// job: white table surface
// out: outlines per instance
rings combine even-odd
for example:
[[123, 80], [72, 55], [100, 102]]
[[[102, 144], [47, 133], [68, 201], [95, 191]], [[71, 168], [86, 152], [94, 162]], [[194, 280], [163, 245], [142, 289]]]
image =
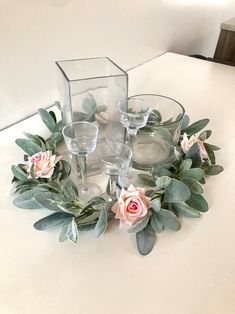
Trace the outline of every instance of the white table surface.
[[93, 238], [92, 231], [82, 235], [77, 246], [67, 242], [62, 244], [57, 241], [58, 231], [39, 232], [33, 229], [33, 223], [45, 215], [43, 210], [26, 210], [15, 208], [9, 195], [11, 175], [10, 166], [19, 162], [23, 152], [14, 144], [14, 140], [21, 136], [22, 132], [44, 132], [40, 119], [36, 116], [0, 132], [1, 153], [0, 160], [1, 175], [0, 212], [0, 314], [169, 314], [235, 314], [235, 150], [235, 68], [228, 66], [204, 61], [171, 53], [167, 53], [129, 72], [130, 95], [141, 93], [155, 93], [170, 96], [181, 102], [193, 121], [207, 117], [211, 120], [209, 126], [213, 131], [210, 142], [221, 147], [216, 160], [226, 168], [223, 173], [208, 180], [205, 195], [211, 209], [199, 219], [183, 219], [182, 228], [179, 232], [165, 231], [159, 235], [157, 243], [151, 254], [144, 257], [138, 254], [134, 243], [129, 236], [120, 231], [117, 224], [112, 225], [104, 236], [98, 239]]

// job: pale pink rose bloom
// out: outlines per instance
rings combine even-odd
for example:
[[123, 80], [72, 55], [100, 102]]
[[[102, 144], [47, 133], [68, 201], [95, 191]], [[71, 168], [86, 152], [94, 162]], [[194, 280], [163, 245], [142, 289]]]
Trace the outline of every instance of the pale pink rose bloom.
[[32, 178], [31, 173], [30, 175], [30, 170], [33, 164], [33, 169], [34, 177], [37, 178], [50, 178], [53, 174], [56, 163], [63, 157], [61, 156], [52, 155], [52, 151], [47, 151], [45, 152], [41, 152], [37, 153], [30, 157], [28, 157], [28, 161], [25, 162], [24, 169], [28, 174], [28, 178]]
[[98, 122], [103, 124], [107, 124], [109, 121], [109, 115], [107, 111], [101, 111], [103, 112], [97, 113], [96, 112], [95, 117]]
[[139, 220], [147, 215], [150, 202], [150, 198], [146, 196], [145, 195], [145, 188], [141, 188], [137, 187], [136, 189], [133, 185], [130, 185], [126, 192], [126, 190], [122, 189], [122, 190], [119, 198], [117, 202], [113, 205], [112, 210], [115, 214], [115, 218], [120, 219], [120, 226], [121, 226], [126, 223], [131, 226]]
[[181, 141], [181, 145], [182, 149], [184, 152], [185, 153], [188, 151], [193, 144], [197, 143], [199, 144], [201, 156], [203, 160], [208, 159], [208, 155], [204, 145], [203, 141], [202, 141], [195, 135], [193, 135], [189, 138], [188, 138], [186, 133], [184, 133], [183, 136], [183, 140]]

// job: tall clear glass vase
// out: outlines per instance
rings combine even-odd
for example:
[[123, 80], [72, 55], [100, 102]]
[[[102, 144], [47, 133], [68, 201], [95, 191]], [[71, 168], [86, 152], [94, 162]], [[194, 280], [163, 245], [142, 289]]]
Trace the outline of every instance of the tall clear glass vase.
[[[123, 70], [107, 57], [102, 57], [98, 58], [93, 58], [57, 61], [57, 78], [59, 98], [62, 110], [62, 118], [64, 123], [67, 124], [72, 122], [85, 121], [91, 122], [97, 125], [99, 130], [98, 142], [105, 137], [109, 137], [120, 142], [124, 142], [125, 131], [119, 121], [117, 110], [117, 104], [123, 99], [127, 98], [128, 92], [128, 76]], [[88, 161], [88, 175], [92, 175], [100, 172], [98, 160], [95, 152], [90, 154]]]

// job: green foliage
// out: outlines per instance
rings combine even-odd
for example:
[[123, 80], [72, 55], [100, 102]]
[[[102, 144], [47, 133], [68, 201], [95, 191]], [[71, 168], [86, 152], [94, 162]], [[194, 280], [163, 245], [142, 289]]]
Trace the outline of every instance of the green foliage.
[[190, 120], [189, 116], [186, 114], [185, 114], [182, 120], [181, 127], [182, 130], [186, 129], [186, 128], [189, 124]]
[[46, 150], [49, 150], [53, 152], [51, 153], [54, 153], [56, 149], [56, 142], [49, 140], [47, 140], [46, 143]]
[[193, 135], [200, 131], [209, 123], [209, 119], [204, 119], [200, 120], [194, 123], [189, 126], [188, 126], [185, 128], [183, 128], [181, 134], [186, 133], [188, 136]]
[[164, 202], [171, 203], [176, 203], [183, 202], [189, 199], [191, 194], [189, 188], [182, 182], [178, 180], [174, 179], [172, 179], [171, 183], [165, 188], [164, 201]]
[[152, 250], [156, 241], [156, 236], [155, 232], [149, 223], [145, 228], [140, 231], [136, 233], [136, 238], [137, 246], [138, 250], [141, 255], [145, 255], [149, 254]]
[[201, 167], [201, 166], [203, 163], [203, 161], [200, 150], [200, 147], [198, 143], [194, 143], [190, 148], [185, 154], [185, 158], [193, 160], [192, 161], [192, 166], [195, 167]]
[[168, 176], [171, 177], [172, 175], [171, 171], [167, 168], [166, 167], [165, 165], [160, 165], [155, 167], [154, 167], [152, 171], [153, 178], [154, 177]]
[[144, 174], [139, 174], [138, 176], [139, 178], [143, 183], [144, 184], [148, 186], [154, 186], [155, 188], [155, 181], [150, 175]]
[[53, 129], [53, 133], [55, 133], [60, 132], [60, 134], [62, 130], [65, 125], [64, 124], [62, 120], [60, 121], [55, 125]]
[[146, 124], [153, 125], [161, 123], [162, 119], [161, 113], [158, 111], [159, 110], [153, 109], [150, 114], [148, 119], [148, 123]]
[[13, 200], [13, 204], [17, 207], [25, 209], [37, 209], [42, 208], [41, 204], [38, 203], [35, 197], [36, 197], [37, 194], [46, 191], [42, 188], [36, 187], [32, 189], [25, 192], [18, 196]]
[[99, 218], [96, 224], [94, 231], [95, 237], [98, 237], [105, 233], [108, 223], [108, 218], [106, 206], [105, 206], [101, 209], [100, 213]]
[[49, 138], [49, 142], [50, 141], [57, 144], [58, 143], [62, 140], [63, 137], [61, 133], [59, 132], [54, 132], [54, 134], [53, 132]]
[[149, 221], [149, 217], [148, 215], [146, 216], [142, 219], [133, 225], [131, 226], [133, 227], [129, 228], [128, 232], [131, 233], [136, 233], [144, 229], [147, 225]]
[[152, 209], [156, 212], [158, 212], [161, 208], [161, 199], [159, 198], [154, 198], [153, 200], [152, 198], [150, 205]]
[[204, 145], [207, 151], [207, 149], [214, 151], [220, 150], [220, 147], [207, 143], [204, 143]]
[[55, 193], [49, 192], [45, 192], [43, 193], [39, 193], [36, 195], [35, 196], [37, 203], [41, 205], [41, 207], [45, 208], [49, 210], [58, 211], [62, 211], [61, 206], [64, 200], [62, 194]]
[[206, 130], [204, 131], [199, 135], [199, 139], [203, 141], [204, 141], [210, 137], [212, 133], [212, 131], [210, 130]]
[[77, 243], [78, 239], [79, 236], [78, 231], [77, 225], [75, 219], [73, 218], [71, 222], [70, 221], [67, 227], [67, 232], [66, 232], [68, 239], [69, 240], [74, 243]]
[[182, 178], [183, 183], [187, 185], [191, 192], [202, 194], [204, 192], [203, 188], [199, 182], [195, 179], [191, 177], [187, 177], [187, 176]]
[[62, 228], [59, 236], [59, 240], [60, 242], [64, 242], [65, 240], [69, 240], [74, 243], [77, 243], [79, 237], [78, 228], [76, 222], [74, 218], [69, 218], [71, 219], [67, 219], [63, 222], [63, 226]]
[[172, 179], [170, 177], [166, 176], [160, 176], [162, 177], [158, 177], [156, 181], [156, 188], [159, 190], [163, 188], [165, 188], [171, 183]]
[[194, 193], [191, 193], [191, 195], [190, 199], [185, 202], [188, 206], [193, 208], [201, 212], [205, 212], [209, 210], [208, 205], [206, 201], [202, 195]]
[[17, 145], [29, 155], [31, 156], [41, 151], [41, 146], [40, 146], [33, 141], [29, 139], [17, 139], [15, 142]]
[[41, 148], [42, 149], [44, 142], [43, 143], [42, 138], [37, 135], [35, 135], [25, 132], [23, 132], [24, 135], [30, 139], [36, 144], [40, 146]]
[[172, 134], [168, 129], [161, 126], [156, 126], [152, 127], [152, 130], [162, 138], [170, 142], [171, 142], [172, 136]]
[[82, 104], [82, 107], [86, 113], [91, 114], [96, 108], [96, 102], [93, 96], [92, 95], [88, 95], [84, 100]]
[[56, 123], [53, 117], [52, 116], [47, 110], [43, 109], [39, 109], [38, 112], [38, 113], [42, 119], [47, 128], [52, 132], [53, 132], [56, 125]]
[[41, 219], [34, 224], [34, 227], [35, 229], [43, 231], [43, 230], [47, 230], [54, 227], [64, 223], [66, 221], [71, 221], [73, 217], [73, 215], [66, 213], [60, 212], [62, 213], [57, 212]]
[[182, 161], [179, 168], [180, 172], [182, 172], [186, 170], [189, 170], [191, 168], [192, 164], [192, 159], [184, 159], [186, 160], [182, 160]]
[[56, 125], [57, 122], [57, 119], [55, 113], [53, 111], [49, 111], [49, 113], [53, 119]]
[[[206, 175], [216, 175], [223, 171], [223, 167], [216, 164], [215, 151], [220, 148], [208, 143], [204, 143], [209, 159], [202, 161], [199, 144], [194, 144], [184, 155], [179, 142], [176, 160], [170, 163], [159, 164], [153, 168], [151, 174], [140, 174], [139, 178], [143, 184], [152, 189], [145, 192], [150, 199], [150, 204], [148, 214], [129, 228], [128, 232], [135, 235], [139, 253], [145, 255], [151, 252], [156, 241], [156, 233], [160, 233], [166, 228], [177, 231], [182, 227], [177, 219], [179, 215], [191, 218], [199, 218], [203, 212], [208, 211], [208, 204], [202, 195], [204, 190], [201, 184], [204, 184]], [[60, 227], [59, 242], [69, 240], [76, 244], [79, 237], [79, 231], [94, 229], [94, 237], [99, 237], [106, 232], [109, 220], [115, 218], [111, 208], [115, 201], [109, 203], [101, 196], [97, 196], [85, 203], [79, 200], [78, 190], [74, 182], [70, 179], [71, 167], [67, 161], [61, 160], [56, 164], [52, 178], [34, 178], [28, 179], [28, 175], [23, 169], [23, 164], [13, 165], [12, 172], [14, 176], [12, 193], [16, 196], [12, 204], [20, 208], [31, 209], [43, 208], [54, 212], [33, 224], [36, 230], [46, 230], [56, 227]], [[28, 157], [42, 151], [49, 150], [56, 154], [57, 145], [62, 139], [61, 131], [64, 125], [62, 121], [58, 122], [54, 113], [40, 108], [38, 112], [51, 134], [47, 139], [43, 139], [41, 136], [25, 132], [26, 139], [17, 139], [16, 144], [25, 151], [24, 161], [28, 161]], [[82, 103], [83, 112], [75, 112], [74, 116], [76, 120], [94, 121], [97, 115], [107, 109], [105, 105], [97, 106], [93, 95], [88, 95]], [[171, 130], [165, 130], [161, 127], [167, 123], [171, 123], [172, 119], [163, 122], [161, 114], [158, 110], [152, 110], [145, 130], [153, 131], [163, 138], [171, 137]], [[190, 136], [202, 130], [209, 123], [208, 119], [201, 120], [189, 125], [189, 118], [186, 114], [182, 121], [182, 133], [186, 132]], [[211, 134], [211, 129], [200, 132], [199, 139], [203, 141], [207, 140]]]
[[181, 227], [178, 221], [176, 216], [172, 211], [164, 209], [161, 209], [159, 212], [155, 213], [155, 215], [157, 219], [163, 226], [175, 231], [178, 231]]
[[19, 180], [23, 180], [27, 179], [27, 176], [24, 170], [18, 166], [13, 165], [11, 168], [13, 175]]
[[216, 175], [222, 172], [223, 171], [223, 167], [219, 165], [211, 165], [209, 166], [205, 166], [204, 170], [205, 170], [206, 175], [213, 176], [211, 175]]
[[186, 177], [192, 178], [198, 181], [199, 181], [204, 177], [205, 173], [203, 169], [199, 168], [191, 168], [193, 169], [186, 170], [181, 173], [180, 176], [182, 180]]
[[179, 213], [181, 213], [183, 216], [191, 218], [199, 218], [201, 216], [200, 212], [192, 208], [187, 206], [183, 203], [176, 203], [174, 204], [173, 205], [174, 209]]
[[150, 218], [150, 224], [153, 230], [158, 233], [162, 232], [164, 229], [164, 227], [159, 220], [157, 214], [153, 212]]

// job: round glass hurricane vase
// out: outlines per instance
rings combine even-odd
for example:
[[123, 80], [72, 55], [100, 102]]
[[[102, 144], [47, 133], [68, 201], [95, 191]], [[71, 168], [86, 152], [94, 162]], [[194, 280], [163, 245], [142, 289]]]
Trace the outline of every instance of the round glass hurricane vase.
[[130, 148], [126, 145], [119, 142], [114, 142], [105, 140], [100, 142], [97, 148], [97, 153], [100, 165], [102, 172], [109, 176], [109, 181], [107, 189], [107, 193], [109, 196], [109, 200], [112, 201], [117, 199], [117, 183], [119, 179], [120, 174], [125, 173], [128, 169], [132, 156], [132, 152]]
[[[141, 99], [135, 98], [129, 98], [122, 101], [118, 104], [118, 110], [121, 124], [127, 129], [127, 134], [128, 144], [133, 153], [133, 147], [137, 133], [141, 128], [145, 127], [146, 123], [147, 123], [151, 108], [147, 102]], [[132, 164], [126, 175], [122, 175], [120, 181], [122, 185], [127, 187], [131, 184], [135, 185], [139, 182], [136, 172], [131, 168]]]
[[151, 107], [151, 111], [146, 126], [138, 132], [138, 134], [133, 144], [133, 167], [143, 170], [150, 170], [155, 166], [160, 164], [174, 161], [178, 157], [175, 148], [180, 136], [182, 122], [184, 117], [185, 111], [184, 107], [180, 103], [173, 99], [165, 96], [152, 94], [142, 94], [133, 96], [128, 99], [140, 99], [148, 103]]
[[78, 162], [80, 169], [82, 184], [78, 185], [79, 198], [84, 201], [87, 201], [93, 197], [99, 195], [101, 191], [98, 185], [91, 183], [87, 182], [87, 164], [86, 159], [87, 155], [95, 150], [96, 146], [98, 133], [98, 129], [96, 125], [92, 123], [88, 122], [74, 122], [67, 125], [63, 128], [62, 132], [68, 151], [72, 154], [78, 156]]

